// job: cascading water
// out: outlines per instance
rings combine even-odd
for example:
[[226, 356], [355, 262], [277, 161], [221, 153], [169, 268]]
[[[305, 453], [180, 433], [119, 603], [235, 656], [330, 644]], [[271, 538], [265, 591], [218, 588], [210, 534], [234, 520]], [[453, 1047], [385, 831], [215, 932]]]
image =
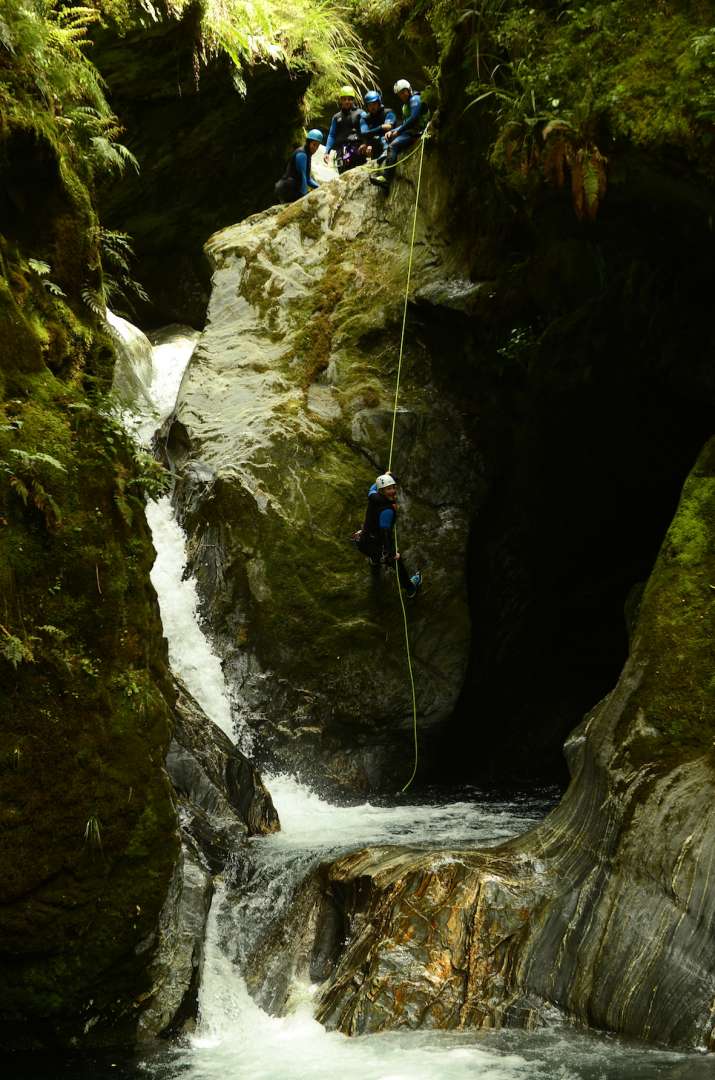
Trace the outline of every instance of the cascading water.
[[[260, 949], [276, 919], [288, 911], [297, 888], [317, 863], [371, 843], [440, 849], [493, 845], [530, 827], [545, 812], [548, 800], [535, 798], [505, 803], [479, 798], [435, 805], [335, 807], [286, 776], [265, 777], [281, 820], [282, 832], [250, 841], [234, 871], [218, 886], [209, 921], [196, 1033], [180, 1045], [107, 1075], [129, 1077], [152, 1075], [157, 1080], [225, 1080], [335, 1080], [492, 1080], [682, 1080], [715, 1075], [710, 1059], [661, 1051], [573, 1030], [555, 1015], [552, 1026], [536, 1032], [399, 1032], [351, 1038], [326, 1030], [313, 1019], [311, 986], [292, 981], [287, 1015], [276, 1018], [263, 1009], [248, 991], [242, 966]], [[250, 740], [238, 721], [240, 710], [230, 700], [219, 662], [199, 626], [195, 583], [185, 577], [186, 558], [183, 534], [166, 497], [146, 508], [158, 556], [151, 576], [157, 591], [172, 665], [211, 718], [250, 753]], [[152, 352], [152, 375], [127, 423], [144, 445], [172, 410], [197, 334], [176, 329], [161, 335]], [[132, 350], [137, 349], [135, 330], [117, 320], [115, 328]], [[271, 1002], [271, 966], [266, 984], [256, 998]], [[134, 364], [135, 376], [146, 383], [140, 364]]]

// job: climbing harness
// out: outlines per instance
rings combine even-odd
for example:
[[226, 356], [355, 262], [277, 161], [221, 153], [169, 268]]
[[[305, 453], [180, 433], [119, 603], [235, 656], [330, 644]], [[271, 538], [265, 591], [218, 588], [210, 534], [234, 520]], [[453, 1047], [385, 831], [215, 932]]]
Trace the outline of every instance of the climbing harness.
[[[398, 361], [388, 462], [386, 473], [391, 473], [391, 469], [394, 445], [402, 365], [403, 361], [407, 314], [412, 268], [423, 161], [424, 135], [420, 139], [420, 154], [412, 228], [410, 242]], [[403, 619], [405, 644], [411, 691], [413, 723], [414, 753], [414, 763], [412, 772], [407, 782], [401, 789], [402, 794], [409, 788], [416, 775], [418, 764], [417, 706], [414, 677], [409, 639], [407, 616], [402, 589], [399, 583], [399, 575], [395, 572]], [[395, 550], [399, 551], [396, 521], [395, 523]], [[403, 164], [418, 148], [398, 161]]]

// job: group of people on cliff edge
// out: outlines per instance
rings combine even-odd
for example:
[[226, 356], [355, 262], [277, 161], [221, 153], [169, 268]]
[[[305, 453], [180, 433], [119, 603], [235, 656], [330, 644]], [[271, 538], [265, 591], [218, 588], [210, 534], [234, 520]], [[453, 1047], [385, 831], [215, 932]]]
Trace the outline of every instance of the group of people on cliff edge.
[[[373, 89], [364, 95], [362, 110], [358, 106], [358, 96], [350, 85], [341, 87], [338, 96], [339, 108], [332, 118], [325, 145], [324, 160], [327, 165], [334, 153], [337, 170], [341, 173], [370, 161], [376, 162], [379, 168], [370, 175], [370, 181], [387, 191], [391, 185], [398, 157], [411, 147], [423, 135], [428, 119], [428, 109], [419, 92], [413, 90], [408, 80], [401, 78], [392, 89], [402, 105], [402, 118], [399, 124], [395, 112], [386, 106], [379, 91]], [[311, 174], [311, 159], [323, 141], [323, 131], [317, 127], [308, 131], [304, 145], [295, 149], [289, 158], [284, 175], [275, 185], [275, 196], [283, 203], [293, 202], [319, 186]]]

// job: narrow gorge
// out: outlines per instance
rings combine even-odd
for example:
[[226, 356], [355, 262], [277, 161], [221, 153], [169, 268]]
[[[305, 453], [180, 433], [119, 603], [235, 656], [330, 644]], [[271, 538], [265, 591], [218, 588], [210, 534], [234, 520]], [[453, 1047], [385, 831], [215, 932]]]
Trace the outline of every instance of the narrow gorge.
[[[713, 681], [715, 454], [712, 314], [715, 16], [711, 3], [486, 0], [475, 7], [377, 3], [354, 7], [160, 3], [12, 0], [0, 19], [0, 866], [0, 1030], [12, 1080], [139, 1078], [351, 1079], [672, 1080], [710, 1076], [715, 1047]], [[319, 188], [289, 204], [273, 204], [273, 184], [306, 129], [328, 131], [336, 87], [348, 79], [391, 98], [397, 76], [424, 91], [431, 122], [384, 192], [370, 163], [339, 175], [318, 149], [311, 166]], [[390, 466], [398, 481], [400, 556], [424, 578], [416, 598], [401, 601], [392, 571], [374, 575], [350, 537], [361, 526], [369, 485]]]

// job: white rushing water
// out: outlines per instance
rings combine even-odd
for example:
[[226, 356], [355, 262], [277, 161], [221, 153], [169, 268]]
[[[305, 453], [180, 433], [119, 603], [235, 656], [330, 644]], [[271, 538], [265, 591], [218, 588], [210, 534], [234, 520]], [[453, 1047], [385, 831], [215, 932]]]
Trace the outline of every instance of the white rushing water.
[[[209, 920], [196, 1033], [186, 1041], [146, 1060], [121, 1076], [149, 1075], [158, 1080], [479, 1080], [690, 1080], [715, 1076], [707, 1060], [630, 1045], [618, 1040], [575, 1032], [555, 1017], [553, 1025], [538, 1032], [399, 1032], [354, 1038], [327, 1031], [313, 1019], [313, 986], [292, 982], [287, 1016], [269, 1016], [249, 994], [239, 963], [260, 947], [276, 920], [287, 913], [305, 875], [320, 862], [368, 844], [401, 844], [419, 848], [442, 849], [492, 845], [526, 830], [545, 813], [546, 802], [535, 798], [504, 802], [480, 798], [426, 805], [332, 806], [288, 776], [266, 777], [283, 829], [273, 836], [253, 839], [237, 861], [236, 875], [218, 888]], [[201, 631], [195, 582], [186, 577], [185, 539], [167, 497], [146, 508], [158, 556], [151, 576], [158, 594], [171, 664], [212, 719], [227, 733], [235, 735], [235, 714], [218, 659]], [[175, 332], [153, 348], [153, 378], [129, 424], [144, 444], [171, 411], [197, 335]]]
[[[195, 579], [186, 573], [187, 559], [185, 535], [177, 520], [169, 496], [147, 503], [146, 514], [157, 554], [150, 576], [158, 597], [165, 637], [168, 641], [170, 665], [210, 718], [232, 739], [236, 738], [237, 726], [220, 661], [200, 627], [198, 598]], [[174, 409], [181, 382], [199, 336], [197, 332], [185, 327], [169, 328], [158, 335], [153, 348], [142, 333], [124, 320], [113, 317], [112, 325], [124, 343], [129, 360], [138, 356], [143, 360], [148, 348], [151, 361], [149, 372], [137, 359], [132, 364], [132, 370], [139, 379], [149, 376], [132, 409], [125, 412], [123, 417], [125, 424], [139, 444], [148, 449], [154, 435]], [[241, 727], [238, 741], [244, 751], [250, 749], [250, 735]]]

